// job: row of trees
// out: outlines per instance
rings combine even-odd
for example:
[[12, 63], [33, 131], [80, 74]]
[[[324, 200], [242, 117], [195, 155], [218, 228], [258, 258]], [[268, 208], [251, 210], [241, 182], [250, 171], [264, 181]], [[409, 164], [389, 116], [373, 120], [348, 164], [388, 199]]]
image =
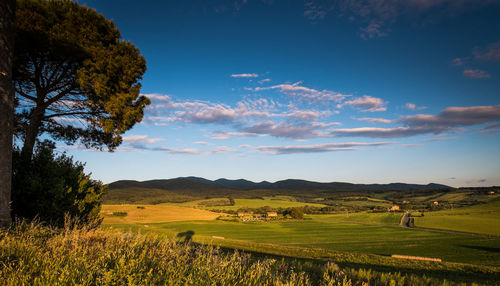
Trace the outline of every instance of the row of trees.
[[[57, 196], [74, 197], [78, 203], [73, 204], [66, 202], [69, 210], [78, 209], [90, 201], [90, 197], [77, 195], [78, 191], [95, 192], [91, 197], [98, 199], [103, 187], [83, 173], [83, 165], [65, 156], [55, 157], [54, 146], [49, 143], [37, 143], [41, 135], [70, 144], [79, 144], [86, 147], [113, 150], [122, 142], [121, 135], [142, 120], [144, 108], [150, 103], [148, 99], [138, 94], [141, 86], [139, 82], [146, 69], [145, 59], [134, 45], [122, 39], [119, 31], [114, 23], [95, 11], [68, 0], [1, 0], [0, 5], [0, 94], [1, 98], [0, 121], [0, 225], [10, 224], [11, 181], [14, 174], [12, 207], [17, 214], [28, 216], [35, 215], [26, 211], [42, 200], [55, 200]], [[12, 173], [13, 136], [15, 140], [15, 169]], [[48, 204], [41, 208], [46, 213], [51, 213], [55, 207]], [[42, 165], [51, 170], [45, 174]], [[64, 193], [55, 196], [54, 191]]]

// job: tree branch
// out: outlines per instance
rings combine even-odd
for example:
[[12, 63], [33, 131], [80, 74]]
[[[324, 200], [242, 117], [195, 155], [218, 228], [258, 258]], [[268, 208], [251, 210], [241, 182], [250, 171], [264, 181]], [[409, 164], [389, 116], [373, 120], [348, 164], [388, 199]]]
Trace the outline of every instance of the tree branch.
[[64, 113], [57, 113], [44, 116], [44, 119], [47, 119], [60, 116], [64, 116], [79, 115], [90, 115], [94, 113], [90, 112], [66, 112]]
[[37, 98], [34, 97], [27, 94], [20, 89], [16, 89], [18, 88], [15, 89], [18, 94], [23, 97], [27, 99], [29, 99], [35, 102], [37, 101]]

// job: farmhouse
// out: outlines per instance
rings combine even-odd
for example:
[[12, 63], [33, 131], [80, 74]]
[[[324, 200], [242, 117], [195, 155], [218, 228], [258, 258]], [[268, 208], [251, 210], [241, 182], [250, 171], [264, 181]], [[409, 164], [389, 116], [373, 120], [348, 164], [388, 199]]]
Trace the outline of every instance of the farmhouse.
[[266, 217], [277, 217], [278, 216], [277, 212], [267, 212]]
[[400, 207], [397, 205], [393, 205], [390, 209], [389, 207], [389, 211], [396, 211], [400, 210]]
[[253, 216], [253, 212], [238, 212], [238, 217], [242, 217]]

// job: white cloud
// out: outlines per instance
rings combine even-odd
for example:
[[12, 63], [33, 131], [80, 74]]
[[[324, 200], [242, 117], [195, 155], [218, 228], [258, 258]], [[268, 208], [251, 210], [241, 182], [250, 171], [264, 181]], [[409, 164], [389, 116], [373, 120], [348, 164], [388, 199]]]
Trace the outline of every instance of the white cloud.
[[215, 131], [211, 133], [211, 137], [212, 139], [223, 140], [229, 139], [233, 137], [252, 137], [263, 136], [265, 135], [247, 132], [239, 132], [219, 131]]
[[379, 146], [391, 144], [393, 143], [389, 142], [377, 142], [373, 143], [351, 142], [347, 142], [343, 143], [332, 143], [309, 145], [296, 145], [274, 146], [260, 146], [255, 148], [260, 151], [271, 154], [284, 154], [307, 153], [331, 152], [334, 151], [343, 151], [356, 150], [361, 147], [372, 146]]
[[384, 119], [382, 118], [378, 118], [365, 117], [361, 118], [357, 118], [357, 120], [370, 122], [373, 123], [381, 123], [386, 124], [393, 123], [393, 120]]
[[160, 138], [149, 138], [148, 135], [130, 135], [128, 136], [124, 136], [122, 137], [123, 141], [124, 142], [132, 144], [149, 144], [154, 143], [165, 140], [166, 139]]
[[428, 107], [422, 106], [417, 106], [416, 104], [412, 103], [406, 103], [405, 106], [407, 109], [414, 110], [423, 110], [427, 108]]
[[240, 74], [232, 74], [231, 77], [236, 78], [255, 78], [259, 77], [259, 75], [255, 73], [244, 73]]
[[264, 78], [266, 79], [259, 80], [258, 83], [261, 84], [268, 82], [269, 82], [272, 80], [268, 78]]
[[291, 84], [282, 84], [266, 87], [257, 87], [253, 90], [257, 92], [261, 91], [277, 89], [282, 93], [289, 96], [293, 96], [298, 98], [304, 100], [312, 102], [339, 102], [346, 98], [350, 96], [350, 95], [343, 94], [332, 91], [326, 90], [317, 90], [312, 88], [306, 87], [301, 85], [302, 82], [298, 82]]
[[404, 127], [386, 128], [364, 127], [354, 128], [338, 129], [332, 130], [331, 135], [339, 137], [359, 137], [382, 138], [394, 138], [415, 136], [416, 135], [433, 133], [437, 134], [442, 132], [446, 130], [437, 128], [421, 127]]
[[319, 122], [303, 123], [283, 122], [279, 123], [275, 123], [271, 121], [266, 121], [255, 125], [241, 128], [242, 131], [248, 132], [254, 134], [260, 134], [269, 135], [274, 137], [278, 137], [300, 139], [322, 137], [328, 136], [320, 130], [326, 129], [325, 128], [340, 124], [338, 122], [324, 123]]
[[425, 134], [439, 134], [451, 131], [458, 130], [458, 128], [489, 123], [495, 123], [500, 121], [500, 105], [494, 106], [482, 106], [460, 107], [449, 107], [445, 109], [437, 115], [421, 114], [403, 117], [395, 122], [406, 125], [393, 128], [377, 128], [367, 127], [340, 129], [331, 130], [331, 135], [340, 137], [349, 136], [380, 138], [388, 138], [407, 137]]
[[345, 106], [351, 106], [356, 108], [364, 112], [375, 112], [386, 111], [386, 103], [380, 98], [365, 95], [362, 97], [360, 97], [353, 100], [347, 101], [342, 104], [339, 105], [340, 107]]

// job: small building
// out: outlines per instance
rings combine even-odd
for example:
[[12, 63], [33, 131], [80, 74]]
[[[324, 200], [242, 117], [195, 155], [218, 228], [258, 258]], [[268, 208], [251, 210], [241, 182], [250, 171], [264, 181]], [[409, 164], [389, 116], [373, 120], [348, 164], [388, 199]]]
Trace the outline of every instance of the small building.
[[238, 212], [238, 217], [244, 217], [253, 216], [253, 212]]
[[400, 210], [400, 207], [397, 205], [393, 205], [390, 209], [389, 207], [389, 211], [396, 211]]
[[277, 212], [267, 212], [266, 215], [266, 217], [277, 217], [278, 216]]
[[435, 205], [439, 205], [439, 202], [438, 201], [434, 201], [433, 204]]

